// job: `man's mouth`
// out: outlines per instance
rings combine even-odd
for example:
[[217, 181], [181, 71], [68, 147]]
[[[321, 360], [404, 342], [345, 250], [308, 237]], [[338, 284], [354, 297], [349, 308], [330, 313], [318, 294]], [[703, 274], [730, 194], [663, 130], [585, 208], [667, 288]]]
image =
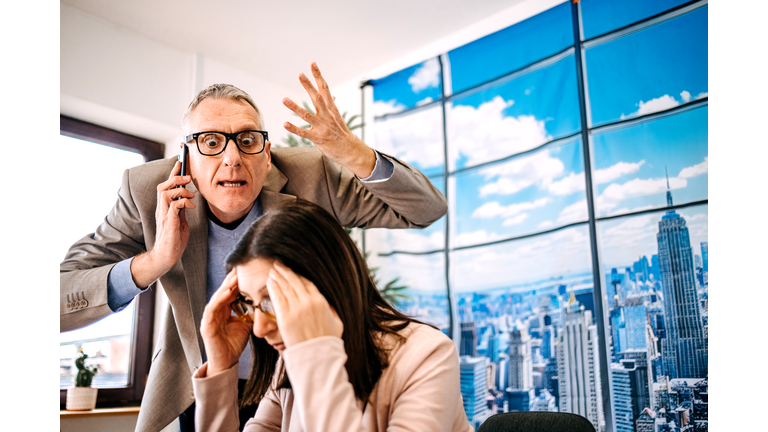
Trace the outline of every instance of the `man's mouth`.
[[222, 181], [218, 183], [220, 186], [229, 187], [239, 187], [245, 185], [246, 182], [242, 181]]

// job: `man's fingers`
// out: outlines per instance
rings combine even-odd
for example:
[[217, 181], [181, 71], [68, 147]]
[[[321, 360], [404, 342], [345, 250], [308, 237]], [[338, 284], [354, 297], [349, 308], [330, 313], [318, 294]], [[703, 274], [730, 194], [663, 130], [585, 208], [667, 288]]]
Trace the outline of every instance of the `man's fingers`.
[[332, 117], [341, 125], [346, 125], [344, 119], [335, 104], [335, 97], [331, 94], [329, 85], [322, 75], [317, 65], [314, 61], [311, 66], [312, 72], [318, 87], [319, 91], [325, 98], [325, 105]]
[[182, 198], [191, 199], [195, 197], [195, 194], [185, 188], [173, 188], [168, 190], [161, 192], [161, 195], [164, 200], [172, 201], [178, 198]]
[[286, 130], [300, 137], [308, 139], [314, 142], [316, 136], [314, 131], [298, 127], [289, 122], [285, 122], [283, 125]]
[[308, 123], [312, 123], [311, 119], [314, 117], [312, 113], [295, 103], [291, 99], [286, 97], [282, 100], [284, 105], [295, 113], [301, 118]]
[[300, 72], [299, 79], [302, 85], [305, 89], [309, 95], [312, 101], [315, 108], [317, 114], [323, 113], [327, 111], [326, 101], [326, 97], [317, 90], [311, 82], [309, 78], [303, 73]]

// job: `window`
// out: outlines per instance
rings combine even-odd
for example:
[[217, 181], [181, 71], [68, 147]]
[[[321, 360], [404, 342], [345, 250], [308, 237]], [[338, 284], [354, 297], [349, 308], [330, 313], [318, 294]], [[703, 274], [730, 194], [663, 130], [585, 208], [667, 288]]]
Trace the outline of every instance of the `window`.
[[[60, 215], [66, 221], [60, 225], [68, 228], [55, 239], [62, 258], [72, 244], [95, 229], [114, 204], [124, 169], [162, 157], [163, 151], [161, 144], [70, 118], [61, 115], [60, 142], [55, 160], [66, 165], [68, 174], [59, 186], [67, 191], [71, 210]], [[149, 290], [140, 295], [123, 310], [87, 327], [60, 334], [60, 403], [63, 408], [66, 400], [66, 388], [73, 385], [76, 370], [73, 364], [80, 348], [88, 355], [86, 365], [98, 365], [99, 370], [91, 386], [99, 388], [97, 406], [103, 407], [136, 404], [141, 400], [150, 364], [154, 311], [154, 292]]]
[[448, 198], [449, 214], [424, 231], [366, 230], [375, 248], [372, 259], [382, 282], [397, 277], [408, 296], [396, 305], [404, 312], [436, 325], [455, 340], [461, 357], [462, 390], [467, 416], [475, 427], [497, 411], [569, 411], [588, 418], [598, 431], [707, 430], [708, 320], [708, 7], [706, 1], [653, 0], [641, 1], [584, 0], [565, 2], [524, 21], [389, 76], [373, 81], [374, 145], [421, 169]]

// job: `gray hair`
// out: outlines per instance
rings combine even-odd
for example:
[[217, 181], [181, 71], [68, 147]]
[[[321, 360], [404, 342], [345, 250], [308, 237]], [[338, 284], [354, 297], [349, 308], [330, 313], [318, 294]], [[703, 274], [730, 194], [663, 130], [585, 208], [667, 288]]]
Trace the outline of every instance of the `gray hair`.
[[182, 126], [186, 133], [188, 119], [194, 109], [205, 99], [210, 97], [216, 99], [227, 99], [244, 102], [250, 105], [256, 112], [260, 127], [264, 129], [264, 123], [262, 114], [249, 94], [242, 90], [230, 84], [214, 84], [199, 92], [189, 105], [182, 119]]

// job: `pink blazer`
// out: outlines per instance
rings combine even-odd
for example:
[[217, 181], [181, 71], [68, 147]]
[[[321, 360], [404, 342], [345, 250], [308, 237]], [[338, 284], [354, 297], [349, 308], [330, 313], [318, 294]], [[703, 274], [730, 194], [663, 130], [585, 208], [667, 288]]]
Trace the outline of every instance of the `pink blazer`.
[[[441, 332], [428, 326], [413, 323], [400, 333], [407, 338], [405, 343], [395, 346], [394, 338], [388, 336], [383, 342], [394, 348], [390, 353], [390, 364], [379, 379], [364, 409], [361, 402], [356, 399], [344, 365], [347, 359], [342, 339], [330, 336], [313, 339], [284, 350], [282, 357], [293, 389], [270, 390], [261, 402], [255, 415], [245, 426], [245, 432], [270, 431], [311, 432], [380, 431], [448, 432], [473, 431], [464, 412], [460, 390], [459, 359], [454, 343]], [[207, 367], [207, 363], [194, 374], [193, 383], [196, 399], [196, 429], [204, 431], [236, 431], [238, 427], [237, 388], [237, 365], [212, 377], [206, 377]]]

